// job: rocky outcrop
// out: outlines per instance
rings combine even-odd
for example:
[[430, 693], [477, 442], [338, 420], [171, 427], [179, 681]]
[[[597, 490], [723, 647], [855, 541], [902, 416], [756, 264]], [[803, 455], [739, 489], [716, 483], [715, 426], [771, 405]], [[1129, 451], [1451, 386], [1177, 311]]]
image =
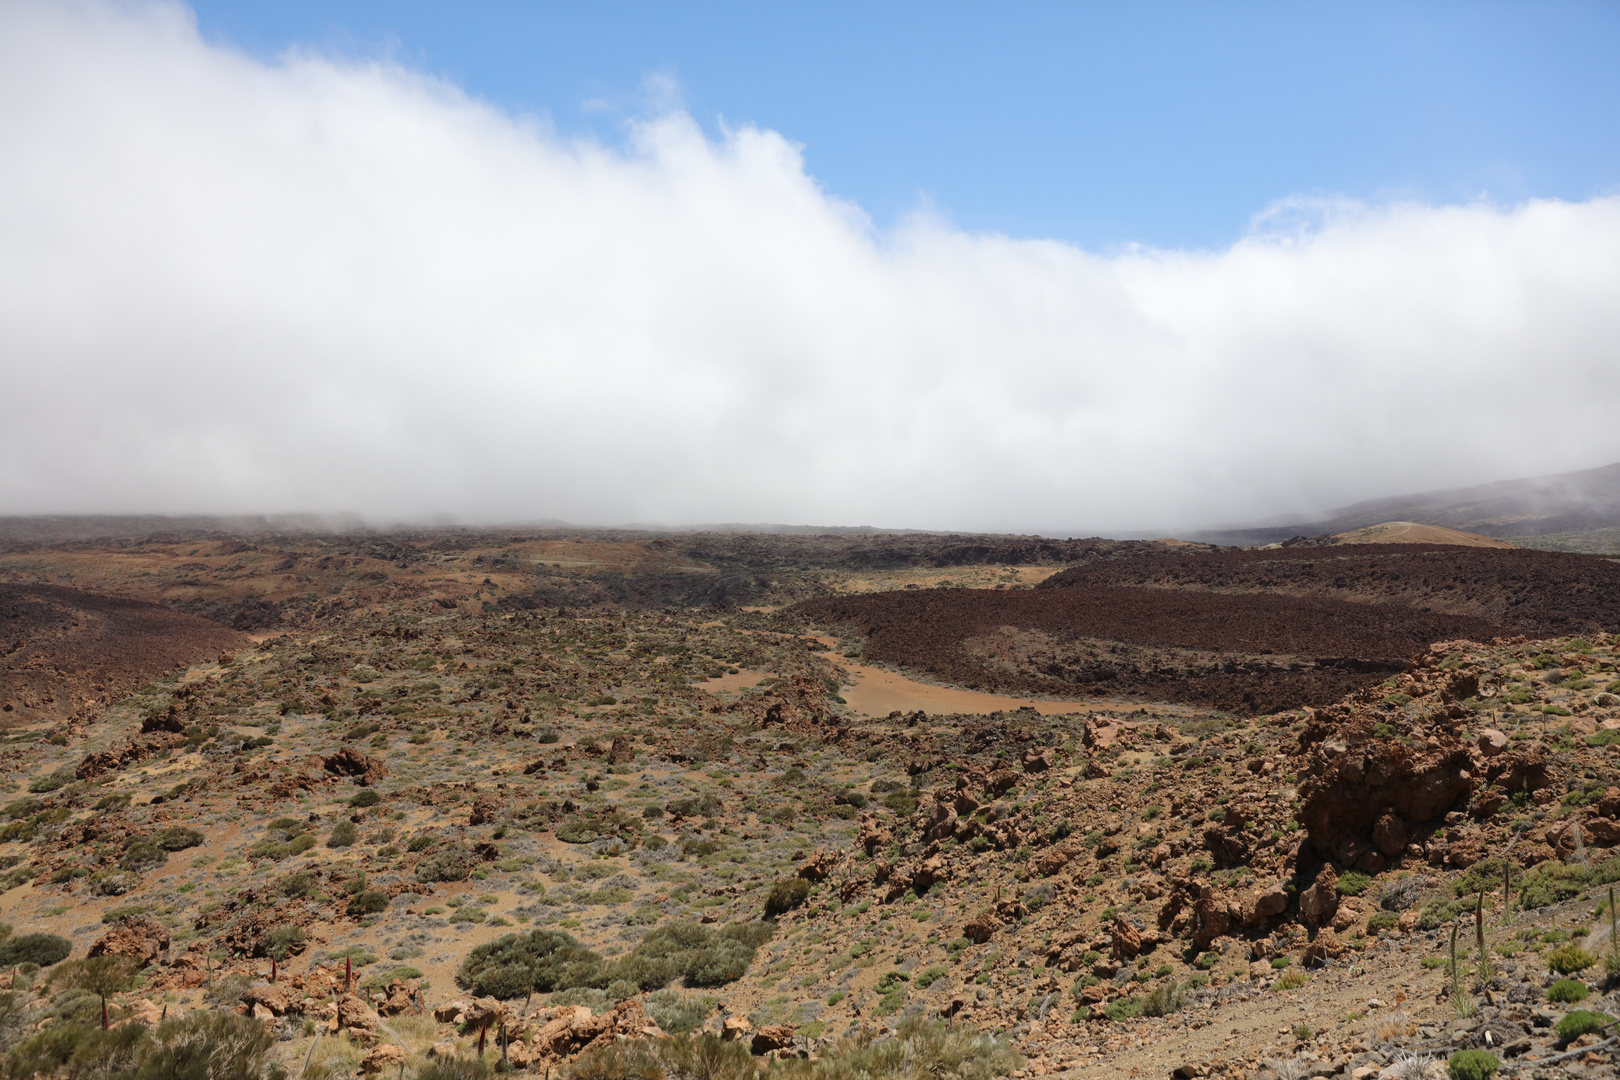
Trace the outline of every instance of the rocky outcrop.
[[476, 826], [493, 822], [497, 819], [503, 808], [501, 799], [493, 793], [484, 792], [478, 795], [473, 801], [469, 815], [469, 825]]
[[750, 1042], [750, 1051], [757, 1056], [764, 1055], [771, 1052], [791, 1049], [795, 1029], [792, 1025], [780, 1024], [763, 1026], [754, 1033]]
[[827, 879], [837, 865], [838, 859], [836, 854], [818, 846], [807, 860], [798, 867], [797, 876], [813, 883], [818, 883]]
[[375, 783], [389, 775], [387, 765], [381, 758], [369, 756], [349, 746], [335, 754], [323, 758], [323, 766], [326, 771], [342, 776], [347, 776], [353, 779], [355, 783], [365, 786]]
[[1301, 892], [1299, 902], [1299, 917], [1309, 926], [1320, 926], [1331, 921], [1338, 908], [1337, 875], [1331, 865], [1324, 865], [1311, 886]]
[[139, 915], [125, 915], [117, 925], [93, 944], [88, 951], [88, 956], [111, 956], [128, 958], [136, 963], [137, 967], [144, 968], [166, 956], [172, 939], [166, 927], [152, 919]]
[[1298, 789], [1304, 802], [1298, 814], [1318, 855], [1347, 866], [1356, 865], [1362, 856], [1377, 850], [1372, 834], [1378, 822], [1399, 819], [1403, 825], [1433, 823], [1458, 804], [1465, 801], [1479, 781], [1468, 749], [1454, 740], [1435, 740], [1440, 744], [1420, 751], [1393, 739], [1348, 740], [1335, 737], [1322, 740], [1311, 756], [1312, 774]]

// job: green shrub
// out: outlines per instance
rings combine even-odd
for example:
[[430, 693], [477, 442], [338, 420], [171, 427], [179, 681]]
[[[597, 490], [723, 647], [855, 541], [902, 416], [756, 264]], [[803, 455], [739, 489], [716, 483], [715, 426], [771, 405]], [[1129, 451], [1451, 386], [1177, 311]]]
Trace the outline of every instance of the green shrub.
[[366, 787], [348, 800], [348, 805], [357, 808], [364, 808], [376, 805], [382, 801], [382, 796], [374, 789]]
[[764, 910], [765, 916], [769, 918], [780, 915], [802, 904], [808, 896], [810, 889], [809, 882], [802, 878], [794, 878], [787, 881], [780, 881], [773, 885], [766, 899]]
[[0, 969], [11, 968], [22, 964], [31, 963], [46, 967], [56, 964], [67, 957], [73, 948], [69, 939], [46, 933], [32, 933], [0, 940]]
[[925, 990], [940, 979], [948, 975], [948, 969], [942, 965], [934, 965], [925, 969], [916, 976], [914, 983], [920, 990]]
[[1598, 1032], [1608, 1025], [1614, 1023], [1614, 1018], [1602, 1013], [1586, 1010], [1572, 1010], [1559, 1021], [1555, 1028], [1555, 1033], [1560, 1041], [1566, 1043], [1585, 1034]]
[[0, 815], [10, 820], [14, 821], [26, 818], [36, 813], [45, 805], [44, 801], [30, 796], [24, 796], [5, 805], [0, 811]]
[[184, 850], [201, 845], [205, 842], [205, 836], [197, 830], [180, 826], [172, 826], [159, 831], [152, 837], [152, 841], [163, 850], [173, 852]]
[[1337, 879], [1337, 892], [1342, 895], [1355, 897], [1360, 895], [1371, 885], [1373, 878], [1369, 875], [1356, 871], [1348, 871]]
[[1366, 925], [1369, 932], [1379, 932], [1395, 928], [1398, 924], [1399, 918], [1395, 913], [1387, 911], [1378, 911], [1368, 917]]
[[347, 914], [351, 916], [357, 916], [369, 914], [377, 914], [386, 910], [389, 904], [389, 898], [385, 893], [373, 891], [362, 891], [350, 899], [346, 907]]
[[1447, 1072], [1451, 1080], [1488, 1080], [1500, 1068], [1500, 1061], [1489, 1051], [1477, 1049], [1466, 1049], [1453, 1054], [1447, 1061]]
[[358, 838], [357, 828], [354, 822], [345, 819], [338, 822], [333, 828], [326, 843], [329, 848], [339, 848], [353, 846]]
[[1452, 899], [1436, 898], [1427, 902], [1420, 911], [1417, 923], [1418, 928], [1424, 930], [1432, 930], [1451, 922], [1468, 912], [1472, 912], [1472, 903], [1465, 899]]
[[1119, 1022], [1140, 1017], [1142, 1013], [1142, 999], [1137, 997], [1124, 997], [1116, 999], [1105, 1006], [1104, 1011], [1105, 1018], [1112, 1022]]
[[658, 1024], [661, 1029], [671, 1035], [683, 1034], [700, 1028], [714, 1012], [718, 999], [709, 996], [687, 995], [673, 989], [660, 989], [647, 994], [641, 999], [645, 1010]]
[[916, 812], [918, 805], [918, 798], [909, 791], [893, 791], [883, 797], [883, 805], [896, 814], [903, 817], [912, 815]]
[[609, 966], [608, 977], [623, 978], [649, 990], [665, 986], [677, 976], [683, 977], [687, 987], [715, 987], [735, 981], [744, 975], [758, 947], [770, 938], [775, 929], [767, 922], [728, 925], [717, 932], [699, 924], [685, 921], [649, 931], [635, 949]]
[[1589, 989], [1584, 983], [1573, 979], [1560, 979], [1547, 989], [1547, 998], [1549, 1002], [1567, 1004], [1571, 1004], [1584, 1000], [1589, 994]]
[[718, 816], [723, 808], [722, 802], [712, 793], [706, 793], [700, 796], [692, 796], [667, 803], [667, 809], [670, 814], [690, 818], [701, 817], [705, 818]]
[[131, 841], [126, 845], [125, 853], [118, 864], [121, 869], [140, 873], [166, 863], [169, 853], [148, 838], [139, 838]]
[[74, 782], [77, 778], [74, 770], [70, 767], [64, 766], [45, 776], [36, 778], [29, 783], [28, 790], [33, 793], [40, 794], [54, 792]]
[[165, 1020], [151, 1033], [151, 1048], [145, 1052], [134, 1080], [168, 1080], [172, 1078], [206, 1077], [210, 1080], [260, 1080], [270, 1069], [269, 1057], [276, 1040], [261, 1021], [226, 1011], [196, 1010], [179, 1017]]
[[417, 881], [425, 883], [451, 882], [465, 880], [471, 871], [473, 860], [472, 855], [459, 845], [446, 845], [421, 858], [416, 869]]
[[1564, 975], [1574, 975], [1597, 963], [1597, 958], [1578, 944], [1569, 943], [1548, 951], [1543, 958], [1549, 969]]
[[563, 824], [556, 829], [555, 835], [558, 840], [566, 843], [579, 844], [590, 843], [600, 838], [602, 834], [601, 830], [596, 823], [588, 821], [576, 821]]
[[562, 931], [535, 930], [524, 934], [509, 934], [473, 949], [457, 970], [455, 978], [458, 985], [479, 995], [508, 999], [524, 996], [532, 990], [546, 992], [594, 983], [602, 969], [602, 958]]
[[303, 927], [283, 924], [269, 929], [260, 941], [256, 953], [262, 956], [282, 960], [300, 951], [308, 939]]
[[1146, 995], [1141, 1000], [1140, 1015], [1148, 1017], [1160, 1017], [1170, 1015], [1179, 1009], [1183, 999], [1184, 989], [1172, 981], [1160, 985]]

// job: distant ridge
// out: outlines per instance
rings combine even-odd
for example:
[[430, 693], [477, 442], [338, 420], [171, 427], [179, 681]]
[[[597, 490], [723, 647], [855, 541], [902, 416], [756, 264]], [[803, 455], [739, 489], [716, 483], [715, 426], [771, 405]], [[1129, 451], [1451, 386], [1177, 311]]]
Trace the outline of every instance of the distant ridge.
[[1436, 544], [1458, 546], [1509, 549], [1517, 546], [1501, 539], [1439, 526], [1403, 521], [1390, 521], [1352, 531], [1311, 538], [1296, 538], [1282, 542], [1280, 546], [1293, 546], [1299, 544], [1310, 544], [1322, 546], [1385, 544]]
[[1398, 522], [1435, 526], [1509, 541], [1516, 545], [1554, 550], [1620, 552], [1620, 463], [1587, 470], [1489, 483], [1466, 488], [1436, 491], [1363, 501], [1335, 511], [1321, 519], [1274, 522], [1186, 533], [1186, 539], [1224, 545], [1257, 547], [1301, 537], [1325, 537]]

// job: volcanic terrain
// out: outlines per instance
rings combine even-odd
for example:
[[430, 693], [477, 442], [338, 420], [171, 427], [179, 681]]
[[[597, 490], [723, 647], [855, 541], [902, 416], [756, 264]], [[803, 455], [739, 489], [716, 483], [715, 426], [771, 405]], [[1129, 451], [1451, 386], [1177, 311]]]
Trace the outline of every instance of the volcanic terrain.
[[[545, 1077], [686, 1076], [696, 1053], [726, 1076], [1405, 1077], [1475, 1049], [1530, 1077], [1613, 1076], [1620, 953], [1604, 903], [1620, 869], [1620, 660], [1612, 562], [1489, 549], [1402, 547], [1236, 552], [1181, 545], [970, 537], [442, 532], [374, 536], [201, 534], [19, 542], [0, 556], [38, 655], [87, 611], [143, 612], [141, 626], [197, 627], [199, 609], [252, 631], [205, 623], [198, 637], [119, 634], [136, 658], [95, 669], [145, 681], [63, 714], [28, 713], [1, 744], [0, 977], [0, 1049], [10, 1070], [56, 1075], [42, 1047], [98, 1047], [99, 1001], [68, 978], [86, 955], [124, 956], [141, 974], [110, 997], [112, 1024], [236, 1011], [274, 1033], [273, 1057], [310, 1080], [370, 1074], [478, 1075], [476, 1060]], [[1075, 708], [865, 717], [841, 700], [858, 672], [886, 662], [934, 679], [1072, 690]], [[1112, 665], [1130, 677], [1066, 682], [1049, 665]]]

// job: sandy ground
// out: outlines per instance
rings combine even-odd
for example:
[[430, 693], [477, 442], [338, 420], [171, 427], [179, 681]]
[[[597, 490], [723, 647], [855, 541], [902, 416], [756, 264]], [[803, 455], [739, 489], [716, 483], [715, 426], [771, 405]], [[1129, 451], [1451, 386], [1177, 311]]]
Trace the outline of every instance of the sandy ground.
[[851, 708], [868, 717], [883, 717], [894, 711], [909, 712], [920, 710], [932, 714], [970, 713], [979, 714], [1033, 707], [1042, 715], [1055, 715], [1103, 709], [1116, 710], [1122, 707], [1118, 702], [1078, 701], [1006, 696], [940, 686], [913, 680], [894, 672], [845, 659], [837, 662], [856, 680], [840, 692]]
[[1516, 546], [1499, 539], [1442, 527], [1409, 522], [1396, 521], [1382, 523], [1358, 530], [1339, 534], [1334, 537], [1342, 544], [1416, 543], [1495, 548], [1512, 548]]

